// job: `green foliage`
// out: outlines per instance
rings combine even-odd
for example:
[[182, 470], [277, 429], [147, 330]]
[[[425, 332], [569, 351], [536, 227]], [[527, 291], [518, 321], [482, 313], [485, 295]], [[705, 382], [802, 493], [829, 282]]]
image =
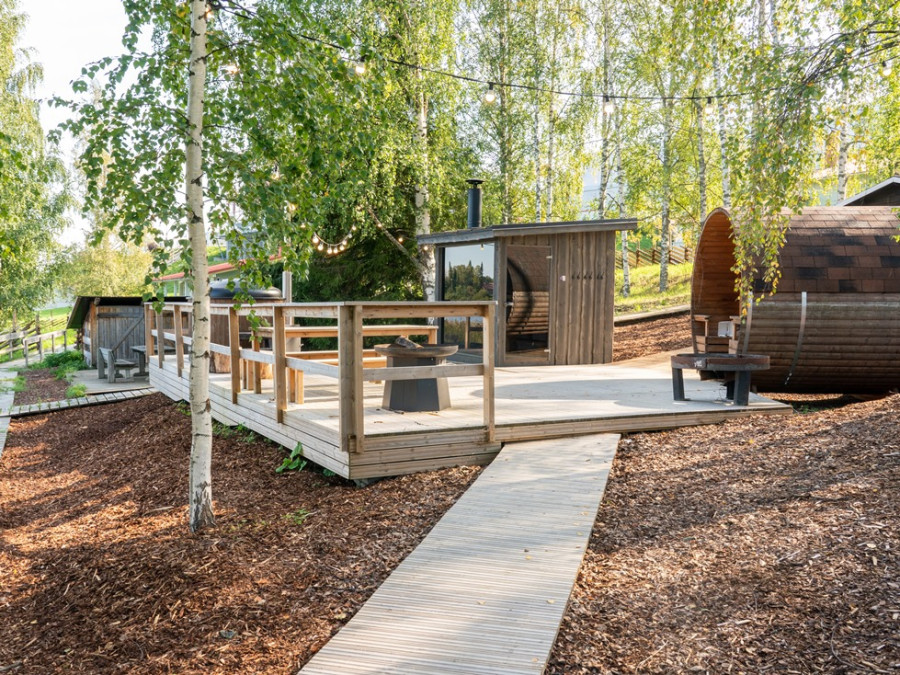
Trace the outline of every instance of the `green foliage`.
[[78, 350], [68, 350], [47, 355], [39, 362], [30, 366], [31, 369], [44, 368], [56, 368], [65, 367], [70, 368], [74, 367], [75, 370], [87, 368], [82, 352]]
[[294, 449], [291, 452], [288, 457], [285, 458], [280, 466], [276, 468], [276, 473], [280, 474], [286, 471], [302, 471], [309, 462], [303, 456], [302, 444], [298, 442]]
[[28, 52], [17, 48], [17, 41], [24, 26], [25, 16], [19, 13], [16, 0], [1, 0], [0, 5], [0, 317], [7, 320], [14, 310], [21, 314], [40, 305], [52, 292], [56, 272], [51, 256], [58, 248], [57, 237], [64, 224], [63, 213], [68, 198], [63, 188], [64, 174], [62, 163], [47, 144], [40, 125], [37, 102], [33, 97], [34, 88], [43, 75], [40, 67], [28, 60]]
[[[647, 265], [633, 268], [630, 273], [631, 291], [628, 297], [624, 298], [617, 294], [615, 301], [615, 313], [620, 314], [649, 311], [690, 303], [690, 285], [693, 266], [691, 262], [669, 266], [669, 286], [665, 292], [660, 292], [658, 287], [659, 265]], [[623, 279], [621, 270], [616, 270], [616, 288], [621, 288]]]
[[12, 379], [12, 384], [6, 386], [3, 390], [8, 391], [17, 392], [16, 393], [25, 391], [27, 387], [26, 380], [24, 376], [17, 376]]
[[82, 384], [78, 384], [74, 385], [70, 385], [66, 390], [65, 395], [67, 399], [80, 398], [85, 396], [86, 392], [86, 385]]
[[142, 295], [147, 289], [146, 279], [152, 263], [152, 254], [130, 243], [121, 241], [111, 233], [101, 232], [97, 242], [92, 245], [70, 249], [61, 268], [59, 285], [73, 295], [124, 296]]
[[301, 507], [292, 512], [285, 515], [284, 518], [288, 521], [295, 525], [302, 525], [307, 518], [312, 513], [306, 509]]

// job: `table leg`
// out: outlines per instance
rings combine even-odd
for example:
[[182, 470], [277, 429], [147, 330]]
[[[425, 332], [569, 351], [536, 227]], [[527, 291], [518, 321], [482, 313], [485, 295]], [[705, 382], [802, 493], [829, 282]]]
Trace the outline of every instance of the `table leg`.
[[678, 368], [673, 368], [672, 372], [673, 389], [674, 401], [684, 401], [686, 400], [684, 391], [683, 370]]
[[751, 375], [750, 371], [737, 371], [734, 389], [734, 404], [740, 406], [747, 406], [749, 403], [749, 396]]

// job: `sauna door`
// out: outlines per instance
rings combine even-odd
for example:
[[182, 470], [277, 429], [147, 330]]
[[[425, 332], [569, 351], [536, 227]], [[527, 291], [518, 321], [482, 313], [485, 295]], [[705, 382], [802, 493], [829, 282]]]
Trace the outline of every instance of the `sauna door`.
[[549, 329], [551, 248], [547, 246], [508, 245], [507, 250], [507, 281], [505, 314], [506, 326], [506, 363], [512, 365], [543, 365], [549, 363]]

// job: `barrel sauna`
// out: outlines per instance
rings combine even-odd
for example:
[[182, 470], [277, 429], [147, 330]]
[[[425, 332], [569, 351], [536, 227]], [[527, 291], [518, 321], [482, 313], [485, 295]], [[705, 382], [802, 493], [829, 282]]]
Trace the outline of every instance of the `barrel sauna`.
[[784, 246], [779, 256], [781, 275], [776, 294], [743, 307], [735, 289], [735, 263], [731, 216], [725, 209], [717, 209], [707, 217], [698, 243], [692, 282], [692, 328], [695, 351], [763, 354], [771, 356], [771, 369], [754, 373], [753, 382], [760, 392], [883, 393], [900, 387], [900, 242], [900, 221], [893, 207], [810, 207], [791, 217]]

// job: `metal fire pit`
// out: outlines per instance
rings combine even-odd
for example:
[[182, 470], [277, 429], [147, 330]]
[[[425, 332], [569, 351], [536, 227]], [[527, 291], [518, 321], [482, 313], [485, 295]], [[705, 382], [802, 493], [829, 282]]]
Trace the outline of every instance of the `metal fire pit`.
[[[386, 382], [383, 398], [382, 407], [392, 410], [407, 412], [439, 411], [450, 407], [449, 389], [446, 378], [436, 377], [416, 380], [395, 380]], [[459, 345], [428, 345], [417, 348], [409, 348], [393, 344], [389, 345], [377, 345], [373, 348], [378, 354], [387, 357], [387, 367], [409, 367], [442, 365], [445, 358], [457, 352]]]

